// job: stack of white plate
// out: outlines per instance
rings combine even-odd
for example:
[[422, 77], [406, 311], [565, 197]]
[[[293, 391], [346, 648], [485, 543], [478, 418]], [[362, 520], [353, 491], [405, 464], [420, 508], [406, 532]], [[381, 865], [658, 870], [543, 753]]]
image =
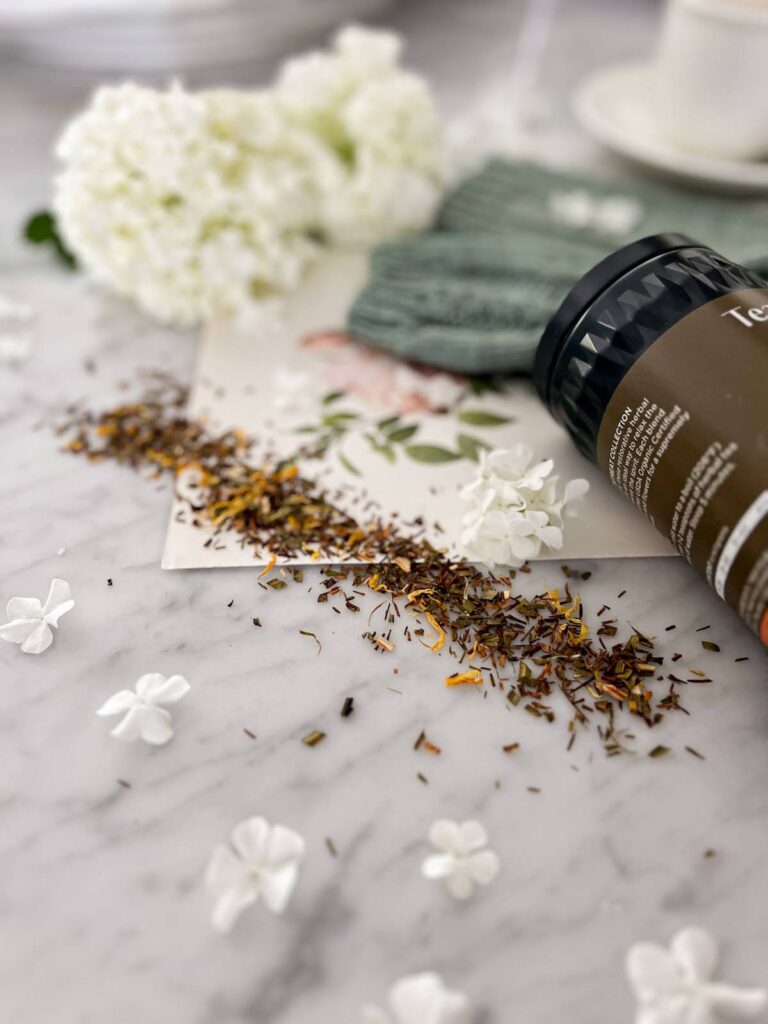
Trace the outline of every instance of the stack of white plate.
[[392, 0], [1, 0], [0, 5], [0, 40], [13, 51], [27, 58], [55, 66], [101, 73], [162, 73], [256, 61], [281, 55], [345, 20], [373, 16], [389, 5]]

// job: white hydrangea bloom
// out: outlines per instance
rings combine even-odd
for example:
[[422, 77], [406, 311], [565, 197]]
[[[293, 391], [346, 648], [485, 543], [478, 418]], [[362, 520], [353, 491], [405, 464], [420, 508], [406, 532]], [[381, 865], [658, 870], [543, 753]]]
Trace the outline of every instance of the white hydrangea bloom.
[[516, 567], [540, 554], [542, 545], [558, 551], [563, 545], [563, 518], [566, 504], [586, 494], [589, 486], [586, 480], [578, 479], [568, 482], [561, 497], [557, 493], [558, 476], [551, 476], [554, 463], [550, 460], [535, 462], [532, 449], [523, 442], [509, 448], [481, 452], [477, 478], [461, 490], [461, 497], [473, 506], [463, 519], [462, 544], [466, 557], [483, 562], [491, 570], [497, 565]]
[[449, 990], [438, 974], [429, 971], [400, 978], [391, 988], [388, 1000], [389, 1011], [369, 1005], [363, 1009], [362, 1024], [469, 1024], [471, 1015], [469, 1003], [465, 994]]
[[271, 94], [221, 90], [191, 94], [177, 85], [164, 92], [129, 84], [97, 90], [90, 106], [67, 127], [57, 149], [66, 166], [57, 181], [54, 208], [67, 243], [90, 274], [162, 321], [181, 326], [192, 325], [221, 313], [239, 312], [254, 299], [295, 288], [315, 250], [308, 235], [316, 226], [319, 197], [331, 187], [336, 165], [319, 140], [286, 120]]
[[718, 957], [717, 943], [710, 933], [700, 928], [689, 927], [681, 930], [673, 938], [669, 949], [647, 942], [635, 943], [626, 954], [626, 970], [628, 979], [638, 1001], [636, 1024], [714, 1024], [725, 1019], [744, 1019], [762, 1017], [768, 1005], [767, 989], [743, 988], [712, 980]]
[[442, 128], [430, 90], [423, 79], [399, 67], [400, 39], [391, 33], [350, 26], [336, 35], [331, 52], [312, 53], [286, 63], [276, 85], [277, 98], [291, 122], [316, 134], [336, 157], [339, 177], [324, 195], [321, 223], [325, 235], [334, 242], [368, 244], [425, 228], [432, 219], [446, 182], [447, 164]]

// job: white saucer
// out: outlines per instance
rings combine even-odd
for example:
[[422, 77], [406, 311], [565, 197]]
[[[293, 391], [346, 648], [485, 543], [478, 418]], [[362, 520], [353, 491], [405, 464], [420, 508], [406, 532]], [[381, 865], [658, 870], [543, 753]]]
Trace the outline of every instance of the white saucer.
[[681, 151], [658, 135], [651, 103], [653, 94], [652, 67], [648, 65], [624, 65], [603, 70], [588, 79], [579, 89], [574, 99], [574, 109], [583, 127], [610, 149], [649, 168], [696, 184], [734, 192], [768, 192], [768, 162], [752, 162], [724, 159]]

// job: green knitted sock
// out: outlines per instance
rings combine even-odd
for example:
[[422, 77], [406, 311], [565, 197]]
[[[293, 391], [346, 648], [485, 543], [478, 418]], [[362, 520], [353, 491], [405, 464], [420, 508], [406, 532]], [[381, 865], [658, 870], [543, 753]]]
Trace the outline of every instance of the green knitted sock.
[[768, 274], [768, 214], [753, 204], [712, 198], [705, 199], [654, 186], [610, 187], [579, 177], [528, 164], [494, 161], [449, 196], [438, 218], [436, 231], [402, 242], [381, 247], [372, 255], [370, 280], [354, 304], [347, 319], [350, 331], [368, 342], [410, 359], [470, 374], [529, 371], [542, 330], [571, 285], [604, 256], [630, 240], [661, 231], [680, 231], [712, 246], [733, 258]]

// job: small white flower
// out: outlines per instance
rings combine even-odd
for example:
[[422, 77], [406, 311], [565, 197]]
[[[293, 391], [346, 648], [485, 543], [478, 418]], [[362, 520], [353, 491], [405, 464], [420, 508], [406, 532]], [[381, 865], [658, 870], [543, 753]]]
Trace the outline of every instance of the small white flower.
[[272, 395], [272, 403], [275, 409], [284, 412], [299, 412], [314, 404], [318, 398], [317, 384], [311, 374], [305, 371], [289, 369], [282, 367], [276, 370], [273, 376]]
[[466, 385], [463, 381], [447, 373], [442, 372], [426, 373], [417, 371], [406, 364], [397, 364], [394, 371], [394, 384], [397, 391], [406, 395], [411, 394], [421, 397], [429, 409], [437, 409], [451, 406], [465, 393]]
[[424, 972], [400, 978], [391, 988], [388, 999], [389, 1012], [378, 1007], [368, 1006], [363, 1009], [362, 1024], [469, 1024], [471, 1016], [468, 1000], [464, 994], [449, 990], [439, 975], [433, 972]]
[[472, 506], [463, 520], [462, 546], [467, 557], [479, 560], [492, 570], [498, 564], [515, 567], [539, 555], [543, 545], [558, 551], [563, 545], [563, 520], [565, 506], [587, 493], [589, 485], [586, 480], [576, 479], [567, 483], [561, 498], [557, 493], [558, 476], [552, 476], [553, 462], [549, 460], [535, 462], [531, 447], [519, 442], [510, 448], [481, 452], [477, 478], [461, 490], [460, 496]]
[[0, 627], [0, 638], [8, 642], [20, 644], [22, 652], [32, 654], [40, 654], [49, 647], [53, 639], [52, 628], [57, 628], [60, 617], [71, 609], [75, 602], [71, 597], [69, 583], [57, 578], [52, 580], [45, 604], [41, 604], [40, 599], [15, 597], [9, 600], [6, 611], [10, 621]]
[[602, 234], [621, 236], [629, 233], [639, 221], [643, 212], [641, 204], [630, 196], [615, 195], [602, 198], [595, 197], [585, 190], [576, 189], [570, 191], [552, 193], [549, 197], [549, 208], [552, 215], [562, 223], [578, 228], [591, 228]]
[[222, 844], [214, 848], [205, 875], [207, 888], [214, 900], [212, 920], [214, 928], [222, 933], [230, 931], [242, 911], [262, 897], [267, 908], [274, 914], [281, 914], [287, 905], [297, 881], [299, 866], [305, 852], [305, 842], [297, 832], [280, 825], [271, 825], [262, 817], [252, 817], [238, 824], [232, 832], [232, 848]]
[[479, 822], [470, 820], [460, 823], [451, 820], [443, 819], [434, 822], [430, 830], [430, 842], [440, 852], [429, 856], [422, 862], [422, 875], [429, 880], [443, 879], [450, 894], [457, 899], [467, 899], [472, 893], [475, 885], [489, 885], [496, 877], [500, 867], [497, 855], [487, 848], [488, 837], [485, 829]]
[[161, 705], [177, 703], [190, 691], [190, 685], [184, 677], [177, 675], [166, 677], [158, 673], [150, 673], [142, 676], [136, 683], [135, 691], [123, 690], [116, 693], [96, 712], [99, 716], [125, 715], [111, 733], [112, 737], [125, 742], [132, 742], [140, 738], [151, 745], [163, 745], [173, 737], [171, 714]]
[[716, 1024], [723, 1016], [743, 1019], [758, 1016], [768, 1007], [768, 992], [764, 989], [746, 989], [710, 980], [717, 964], [718, 952], [714, 938], [703, 929], [688, 927], [675, 934], [668, 949], [652, 943], [637, 943], [629, 949], [626, 959], [626, 973], [638, 1002], [636, 1024]]

